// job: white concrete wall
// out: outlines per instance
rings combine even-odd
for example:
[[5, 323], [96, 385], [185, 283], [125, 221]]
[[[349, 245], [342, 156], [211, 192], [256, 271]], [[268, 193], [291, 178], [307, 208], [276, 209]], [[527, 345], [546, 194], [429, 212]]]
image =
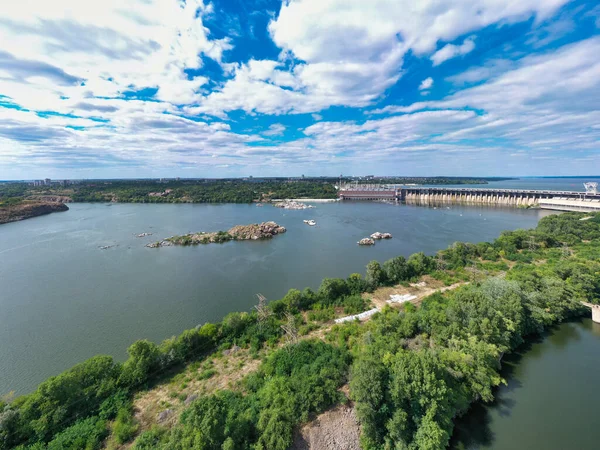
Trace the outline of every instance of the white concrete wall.
[[591, 308], [592, 312], [592, 320], [597, 323], [600, 323], [600, 306], [594, 306]]
[[600, 212], [600, 201], [594, 200], [582, 200], [559, 198], [554, 198], [552, 199], [540, 199], [539, 204], [540, 208], [547, 209], [558, 210], [591, 212], [596, 211]]

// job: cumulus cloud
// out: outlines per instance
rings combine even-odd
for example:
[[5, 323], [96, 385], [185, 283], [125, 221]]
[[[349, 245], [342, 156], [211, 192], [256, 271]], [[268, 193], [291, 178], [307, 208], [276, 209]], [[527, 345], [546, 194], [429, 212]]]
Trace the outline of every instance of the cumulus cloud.
[[286, 127], [282, 124], [272, 124], [267, 130], [262, 133], [263, 135], [268, 136], [282, 136], [286, 129]]
[[434, 66], [437, 66], [450, 59], [467, 54], [475, 49], [474, 37], [469, 38], [465, 39], [461, 45], [448, 44], [443, 47], [439, 50], [434, 53], [431, 57]]
[[523, 57], [520, 61], [509, 64], [496, 64], [506, 70], [483, 84], [461, 90], [439, 101], [420, 102], [405, 106], [391, 106], [372, 112], [377, 114], [394, 113], [406, 117], [413, 117], [421, 112], [433, 110], [439, 112], [481, 111], [452, 128], [425, 139], [432, 145], [475, 146], [482, 150], [492, 148], [499, 142], [507, 143], [513, 150], [526, 149], [528, 157], [552, 156], [570, 166], [569, 158], [583, 157], [598, 161], [600, 154], [597, 150], [600, 139], [600, 113], [596, 106], [600, 100], [600, 63], [596, 56], [600, 50], [600, 38], [594, 37], [562, 48], [558, 51], [539, 55]]
[[[440, 0], [423, 0], [416, 9], [412, 0], [375, 0], [368, 2], [360, 0], [305, 0], [285, 2], [282, 6], [279, 15], [270, 22], [269, 31], [275, 44], [282, 49], [281, 61], [296, 60], [287, 70], [274, 61], [251, 62], [238, 67], [233, 78], [226, 83], [221, 91], [213, 93], [201, 101], [196, 111], [222, 116], [224, 112], [239, 109], [254, 113], [278, 114], [315, 112], [330, 106], [362, 107], [371, 104], [401, 78], [404, 55], [409, 51], [421, 56], [434, 52], [438, 62], [466, 53], [474, 48], [473, 39], [468, 39], [460, 46], [450, 44], [435, 53], [437, 42], [451, 41], [464, 34], [500, 21], [507, 23], [524, 20], [532, 16], [540, 20], [550, 16], [568, 0], [526, 0], [508, 3], [495, 0], [472, 1]], [[248, 98], [238, 99], [241, 92], [249, 93]]]
[[[133, 170], [176, 170], [219, 166], [230, 171], [264, 170], [266, 154], [272, 173], [283, 173], [291, 167], [364, 168], [365, 158], [385, 169], [395, 162], [425, 168], [433, 153], [453, 154], [472, 161], [499, 158], [507, 144], [515, 155], [551, 156], [560, 148], [569, 148], [575, 160], [598, 161], [597, 143], [600, 139], [598, 38], [592, 38], [554, 51], [513, 60], [497, 55], [478, 66], [442, 79], [452, 82], [455, 90], [445, 96], [436, 73], [436, 96], [440, 90], [440, 100], [387, 106], [373, 111], [367, 120], [349, 121], [344, 116], [352, 108], [370, 107], [383, 99], [412, 67], [404, 67], [408, 55], [437, 65], [473, 50], [474, 38], [464, 38], [487, 26], [530, 20], [551, 29], [546, 22], [567, 0], [476, 1], [438, 0], [392, 0], [308, 0], [284, 2], [267, 27], [269, 36], [281, 52], [279, 57], [251, 54], [236, 60], [227, 59], [234, 41], [226, 37], [215, 38], [207, 24], [216, 11], [207, 0], [105, 0], [101, 2], [61, 1], [12, 2], [3, 9], [0, 22], [0, 101], [10, 108], [0, 108], [0, 168], [52, 168], [127, 167]], [[301, 114], [316, 121], [299, 133], [287, 133], [280, 122], [261, 129], [263, 115]], [[203, 69], [207, 61], [223, 70], [222, 77], [213, 80]], [[434, 82], [430, 76], [411, 73], [421, 81], [420, 92], [429, 92]], [[337, 121], [324, 121], [320, 112], [335, 106], [324, 115]]]
[[428, 77], [421, 82], [419, 86], [419, 90], [421, 90], [421, 91], [430, 89], [433, 85], [433, 79], [432, 77]]
[[[228, 39], [211, 39], [209, 30], [203, 26], [202, 15], [210, 13], [211, 7], [198, 0], [183, 2], [175, 0], [107, 0], [100, 2], [83, 2], [72, 0], [61, 0], [54, 2], [12, 2], [4, 7], [0, 21], [0, 53], [3, 63], [2, 70], [12, 73], [26, 75], [23, 79], [28, 80], [36, 75], [49, 78], [54, 82], [61, 81], [64, 88], [44, 86], [44, 90], [58, 100], [63, 97], [84, 99], [86, 95], [116, 97], [126, 90], [158, 87], [157, 98], [174, 104], [193, 102], [199, 94], [198, 90], [207, 81], [202, 76], [190, 79], [184, 70], [202, 67], [201, 54], [220, 62], [223, 52], [231, 47]], [[42, 109], [47, 106], [34, 88], [28, 89], [14, 86], [20, 80], [14, 76], [8, 81], [0, 77], [0, 91], [9, 93], [19, 105], [32, 109]]]

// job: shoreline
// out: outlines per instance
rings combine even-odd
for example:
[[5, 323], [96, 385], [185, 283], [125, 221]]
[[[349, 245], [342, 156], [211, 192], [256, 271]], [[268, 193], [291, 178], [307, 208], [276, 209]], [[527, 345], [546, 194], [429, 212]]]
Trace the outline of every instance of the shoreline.
[[69, 210], [69, 207], [65, 203], [49, 202], [36, 202], [34, 203], [24, 203], [12, 206], [0, 207], [0, 225], [8, 223], [16, 222], [57, 212], [64, 212]]

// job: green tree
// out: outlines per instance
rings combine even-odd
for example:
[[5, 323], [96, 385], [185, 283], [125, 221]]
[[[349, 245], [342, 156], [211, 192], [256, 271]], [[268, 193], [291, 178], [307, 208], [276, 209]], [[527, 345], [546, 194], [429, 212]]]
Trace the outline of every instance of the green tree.
[[344, 279], [338, 278], [325, 278], [322, 282], [317, 293], [323, 305], [328, 305], [336, 303], [339, 300], [350, 293], [349, 288]]
[[384, 284], [386, 280], [385, 273], [382, 268], [378, 261], [372, 261], [367, 264], [366, 270], [366, 274], [365, 279], [369, 286], [376, 288]]
[[427, 274], [431, 273], [435, 268], [435, 262], [433, 258], [425, 255], [422, 251], [411, 255], [407, 261], [408, 271], [411, 277], [416, 277]]
[[120, 379], [120, 383], [125, 386], [137, 386], [148, 381], [150, 374], [158, 370], [160, 363], [160, 358], [161, 354], [157, 345], [147, 340], [138, 340], [128, 348], [129, 357], [123, 366], [123, 372]]
[[384, 263], [383, 267], [387, 280], [391, 283], [396, 284], [410, 279], [412, 275], [409, 267], [407, 264], [406, 260], [403, 256], [399, 256], [388, 260]]
[[347, 278], [346, 282], [350, 294], [360, 294], [366, 291], [368, 286], [366, 282], [363, 278], [361, 274], [353, 273]]

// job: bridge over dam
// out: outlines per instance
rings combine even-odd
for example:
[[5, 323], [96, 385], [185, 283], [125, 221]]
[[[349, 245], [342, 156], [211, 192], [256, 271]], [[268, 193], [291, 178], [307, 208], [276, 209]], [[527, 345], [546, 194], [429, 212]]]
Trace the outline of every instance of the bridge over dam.
[[537, 207], [545, 209], [564, 211], [600, 212], [600, 195], [595, 184], [586, 183], [586, 192], [568, 191], [524, 190], [512, 189], [437, 187], [421, 187], [405, 186], [401, 187], [385, 185], [348, 185], [339, 187], [338, 195], [341, 200], [358, 200], [389, 201], [428, 206], [447, 204], [495, 205], [521, 207]]

